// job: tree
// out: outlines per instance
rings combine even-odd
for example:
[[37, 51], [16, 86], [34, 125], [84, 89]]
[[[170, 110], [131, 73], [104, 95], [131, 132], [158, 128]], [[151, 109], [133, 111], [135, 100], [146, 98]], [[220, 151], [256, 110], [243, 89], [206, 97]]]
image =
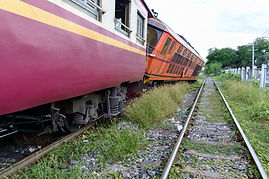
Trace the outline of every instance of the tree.
[[252, 47], [249, 45], [241, 45], [243, 46], [238, 46], [237, 49], [236, 54], [237, 52], [237, 57], [240, 63], [239, 64], [237, 67], [240, 67], [251, 66], [252, 62], [251, 63], [252, 55], [252, 51], [251, 53]]
[[[215, 48], [211, 48], [208, 50], [208, 54], [207, 58], [208, 60], [206, 64], [209, 67], [211, 63], [216, 63], [218, 62], [222, 64], [222, 68], [229, 67], [233, 68], [238, 67], [242, 67], [251, 66], [252, 64], [252, 46], [250, 45], [241, 45], [243, 46], [238, 46], [236, 50], [229, 48], [225, 48], [219, 49]], [[255, 45], [255, 65], [256, 65], [261, 68], [261, 64], [266, 63], [267, 60], [269, 60], [269, 40], [262, 38], [257, 38], [254, 43]]]
[[214, 62], [210, 63], [211, 64], [205, 66], [205, 73], [209, 75], [213, 75], [215, 76], [220, 74], [221, 73], [222, 63], [218, 62]]
[[222, 64], [222, 68], [227, 67], [235, 67], [240, 64], [240, 62], [237, 57], [236, 50], [229, 48], [225, 48], [219, 49], [215, 48], [211, 48], [210, 50], [209, 48], [209, 53], [207, 57], [208, 61], [207, 60], [207, 65], [211, 65], [209, 64], [217, 62]]
[[266, 63], [264, 62], [268, 59], [269, 49], [269, 40], [262, 38], [257, 38], [254, 43], [255, 45], [255, 50], [256, 50], [254, 54], [255, 54], [256, 63], [254, 64], [257, 65], [259, 67], [261, 67], [261, 64]]

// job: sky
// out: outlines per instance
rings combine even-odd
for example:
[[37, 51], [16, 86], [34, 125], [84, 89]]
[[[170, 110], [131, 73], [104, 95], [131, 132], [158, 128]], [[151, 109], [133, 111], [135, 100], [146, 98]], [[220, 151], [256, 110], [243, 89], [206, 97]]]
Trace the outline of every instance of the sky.
[[206, 56], [208, 55], [208, 49], [213, 48], [224, 48], [229, 47], [235, 49], [241, 45], [246, 45], [253, 42], [258, 37], [266, 35], [269, 37], [269, 0], [146, 0], [148, 6], [156, 12], [158, 12], [158, 18], [165, 22], [168, 25], [176, 32], [184, 36], [200, 54], [202, 58], [206, 60]]

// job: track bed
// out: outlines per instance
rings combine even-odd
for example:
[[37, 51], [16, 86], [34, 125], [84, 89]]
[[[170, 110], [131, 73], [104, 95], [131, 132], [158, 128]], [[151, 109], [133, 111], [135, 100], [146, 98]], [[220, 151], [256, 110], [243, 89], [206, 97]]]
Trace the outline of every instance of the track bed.
[[[178, 141], [180, 145], [179, 150], [176, 147], [173, 152], [178, 150], [177, 156], [177, 160], [173, 159], [173, 153], [171, 155], [164, 171], [162, 178], [188, 178], [255, 178], [260, 177], [257, 170], [258, 170], [252, 158], [254, 158], [247, 148], [241, 134], [236, 126], [232, 117], [221, 96], [216, 87], [212, 78], [207, 78], [200, 96], [195, 108], [193, 115], [190, 114], [189, 119], [191, 119], [185, 132], [183, 128], [182, 136], [185, 136], [182, 143]], [[170, 161], [175, 161], [170, 171], [168, 166]]]

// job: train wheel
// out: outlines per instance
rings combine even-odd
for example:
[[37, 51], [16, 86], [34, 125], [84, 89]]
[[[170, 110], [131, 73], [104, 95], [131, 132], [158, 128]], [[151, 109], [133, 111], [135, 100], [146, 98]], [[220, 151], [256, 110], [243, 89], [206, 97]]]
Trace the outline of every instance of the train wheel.
[[78, 118], [84, 117], [83, 115], [78, 113], [74, 113], [74, 114], [67, 115], [67, 117], [65, 121], [64, 120], [65, 124], [65, 127], [67, 131], [72, 132], [73, 132], [77, 130], [83, 126], [84, 125], [76, 124], [75, 123], [75, 119]]

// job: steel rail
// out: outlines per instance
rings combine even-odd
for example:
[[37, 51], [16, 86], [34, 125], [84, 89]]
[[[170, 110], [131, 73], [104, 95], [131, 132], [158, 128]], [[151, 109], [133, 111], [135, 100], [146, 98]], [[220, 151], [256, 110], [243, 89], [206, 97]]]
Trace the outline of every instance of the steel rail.
[[231, 115], [235, 123], [238, 130], [239, 130], [240, 134], [242, 137], [252, 157], [261, 175], [263, 179], [268, 179], [268, 176], [261, 163], [259, 160], [257, 155], [255, 151], [251, 145], [247, 137], [244, 132], [235, 116], [232, 111], [229, 105], [226, 100], [221, 91], [215, 82], [214, 80], [214, 83], [223, 100]]
[[[18, 130], [17, 130], [10, 132], [0, 136], [0, 139], [8, 136], [14, 134], [18, 132]], [[0, 132], [2, 132], [1, 130]]]
[[92, 127], [95, 123], [92, 123], [88, 125], [83, 127], [80, 129], [66, 136], [61, 139], [54, 142], [40, 150], [39, 150], [17, 162], [5, 169], [1, 171], [0, 172], [0, 179], [4, 178], [8, 178], [8, 176], [9, 176], [20, 170], [24, 170], [25, 168], [34, 164], [41, 158], [48, 153], [57, 147], [61, 146], [61, 145], [70, 140], [80, 135], [84, 132]]
[[178, 151], [179, 148], [183, 138], [188, 126], [189, 122], [193, 115], [194, 110], [196, 107], [196, 105], [200, 96], [202, 90], [205, 84], [205, 79], [201, 86], [199, 92], [198, 92], [194, 102], [191, 110], [189, 114], [186, 122], [183, 129], [180, 134], [180, 135], [172, 152], [165, 167], [164, 171], [161, 177], [161, 179], [165, 179], [168, 178], [169, 173], [175, 159], [177, 155]]

